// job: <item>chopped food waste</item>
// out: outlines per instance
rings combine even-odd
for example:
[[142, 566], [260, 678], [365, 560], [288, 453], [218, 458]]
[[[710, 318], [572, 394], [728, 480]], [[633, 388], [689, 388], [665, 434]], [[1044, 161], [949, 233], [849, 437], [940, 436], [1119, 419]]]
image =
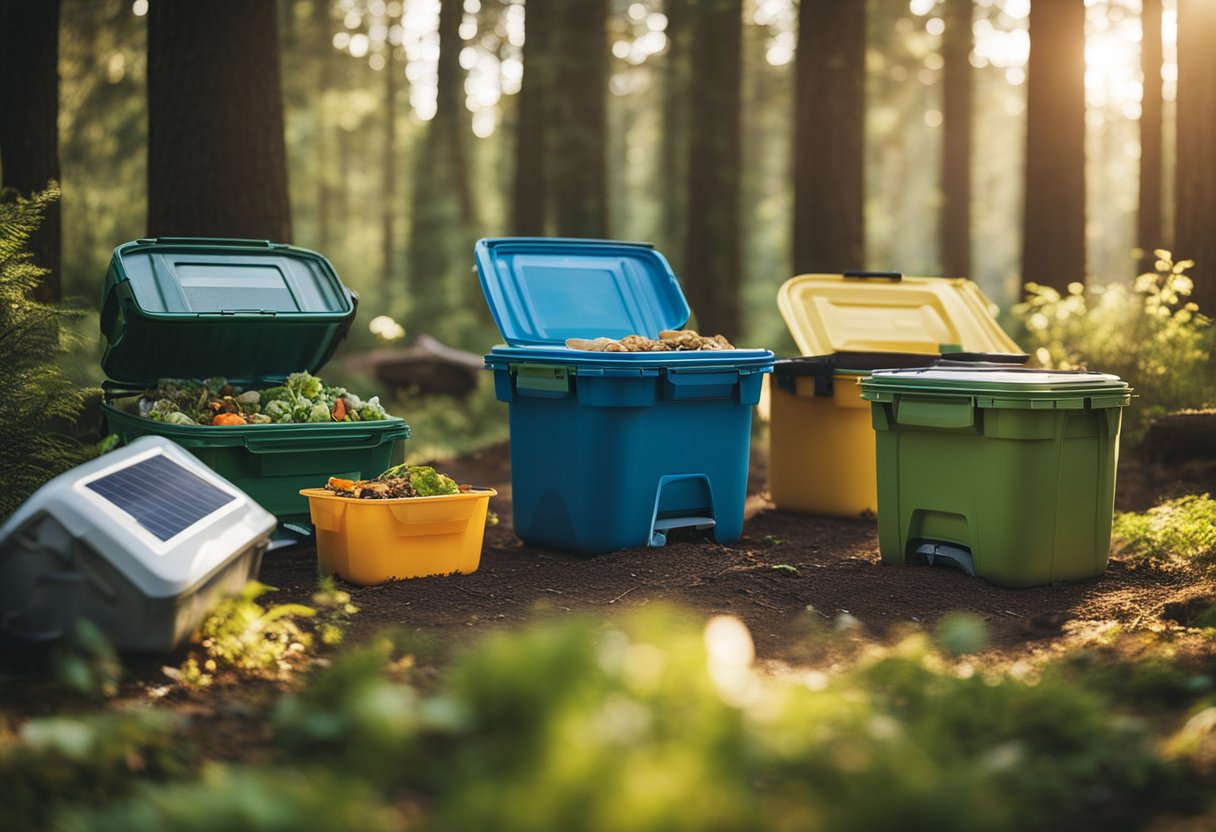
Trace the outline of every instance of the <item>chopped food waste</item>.
[[387, 499], [446, 495], [472, 491], [471, 486], [458, 484], [449, 477], [437, 472], [430, 466], [409, 466], [402, 464], [391, 468], [371, 480], [352, 480], [334, 477], [329, 478], [325, 488], [339, 496], [361, 499]]
[[593, 339], [570, 338], [565, 341], [566, 348], [578, 350], [610, 352], [646, 352], [669, 351], [718, 350], [731, 350], [736, 349], [723, 335], [703, 336], [692, 330], [662, 330], [657, 339], [635, 334], [627, 335], [620, 339], [615, 339], [604, 337]]
[[139, 416], [171, 424], [184, 425], [237, 426], [252, 424], [273, 424], [375, 421], [391, 418], [375, 396], [365, 400], [343, 388], [329, 386], [308, 372], [292, 373], [282, 385], [258, 389], [241, 390], [220, 376], [200, 381], [162, 378], [155, 389], [145, 391], [136, 404]]

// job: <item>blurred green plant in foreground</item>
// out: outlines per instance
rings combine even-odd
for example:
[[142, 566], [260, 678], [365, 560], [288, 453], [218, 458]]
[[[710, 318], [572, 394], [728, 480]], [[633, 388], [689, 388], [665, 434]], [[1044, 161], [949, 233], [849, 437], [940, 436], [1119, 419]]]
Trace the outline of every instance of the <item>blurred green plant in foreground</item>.
[[[1159, 658], [1146, 676], [1118, 661], [1120, 642], [1005, 668], [983, 663], [984, 623], [972, 615], [942, 620], [936, 641], [915, 632], [891, 647], [870, 647], [852, 667], [764, 672], [756, 666], [752, 636], [740, 620], [723, 615], [702, 622], [670, 611], [646, 609], [607, 623], [579, 617], [537, 622], [519, 631], [491, 633], [453, 661], [437, 691], [426, 693], [415, 684], [407, 644], [391, 633], [316, 666], [295, 690], [266, 708], [275, 743], [258, 774], [239, 764], [183, 768], [173, 784], [128, 772], [140, 785], [108, 786], [103, 800], [86, 784], [103, 775], [96, 757], [43, 758], [50, 750], [29, 740], [50, 730], [72, 736], [61, 720], [34, 720], [15, 738], [0, 739], [0, 801], [26, 807], [54, 781], [62, 806], [44, 813], [51, 829], [140, 832], [170, 828], [516, 830], [790, 830], [1143, 828], [1151, 823], [1216, 822], [1216, 666], [1211, 655], [1171, 651], [1168, 634], [1137, 634]], [[839, 637], [808, 622], [808, 638]], [[1162, 691], [1170, 710], [1145, 691]], [[18, 760], [22, 777], [9, 776]]]
[[1117, 375], [1133, 386], [1137, 397], [1125, 412], [1124, 436], [1129, 443], [1137, 443], [1153, 418], [1167, 412], [1216, 404], [1216, 333], [1209, 318], [1188, 300], [1194, 285], [1185, 272], [1195, 264], [1189, 260], [1174, 261], [1169, 251], [1156, 250], [1155, 271], [1140, 275], [1130, 289], [1120, 283], [1086, 289], [1081, 283], [1071, 283], [1063, 296], [1053, 288], [1032, 283], [1025, 284], [1027, 299], [1010, 310], [1023, 329], [1021, 341], [1042, 367], [1061, 369], [1085, 368]]

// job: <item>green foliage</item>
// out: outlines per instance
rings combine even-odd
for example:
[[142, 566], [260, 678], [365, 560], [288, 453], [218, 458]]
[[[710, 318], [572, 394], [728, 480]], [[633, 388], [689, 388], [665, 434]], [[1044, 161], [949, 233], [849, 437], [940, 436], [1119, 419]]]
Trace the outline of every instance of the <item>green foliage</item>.
[[309, 760], [341, 770], [355, 770], [365, 777], [379, 782], [400, 776], [403, 766], [408, 766], [416, 752], [413, 743], [421, 720], [417, 695], [411, 687], [391, 680], [385, 674], [386, 670], [408, 666], [409, 661], [394, 657], [394, 645], [389, 637], [380, 637], [370, 645], [337, 657], [327, 666], [321, 667], [309, 675], [303, 691], [283, 697], [272, 715], [276, 738], [290, 760]]
[[[435, 807], [429, 828], [672, 830], [761, 828], [870, 830], [875, 828], [1012, 829], [1082, 826], [1095, 816], [1141, 818], [1144, 812], [1191, 808], [1200, 787], [1188, 781], [1167, 792], [1162, 785], [1178, 771], [1156, 752], [1148, 722], [1115, 717], [1101, 687], [1082, 676], [1046, 673], [1028, 678], [951, 663], [919, 636], [873, 655], [851, 671], [778, 678], [762, 676], [752, 665], [753, 647], [745, 626], [733, 618], [713, 618], [703, 629], [669, 613], [648, 612], [604, 627], [584, 618], [543, 624], [519, 632], [493, 634], [456, 662], [443, 692], [424, 698], [384, 676], [394, 653], [387, 642], [338, 660], [277, 709], [276, 734], [291, 759], [314, 759], [394, 792], [423, 790]], [[960, 618], [942, 628], [965, 627], [964, 646], [972, 650], [986, 638], [978, 621]]]
[[1216, 366], [1213, 362], [1216, 333], [1209, 318], [1199, 313], [1196, 304], [1186, 301], [1194, 286], [1185, 271], [1194, 265], [1190, 260], [1173, 261], [1170, 252], [1157, 250], [1156, 271], [1140, 275], [1131, 290], [1119, 283], [1087, 290], [1079, 283], [1070, 284], [1067, 294], [1033, 283], [1026, 284], [1027, 300], [1011, 310], [1024, 329], [1022, 341], [1044, 367], [1069, 369], [1083, 367], [1116, 374], [1134, 386], [1138, 399], [1126, 413], [1125, 437], [1135, 443], [1153, 418], [1163, 413], [1216, 402]]
[[231, 670], [279, 675], [291, 668], [293, 659], [299, 657], [311, 644], [313, 635], [300, 626], [298, 619], [316, 616], [316, 609], [300, 604], [285, 604], [264, 608], [256, 600], [274, 589], [256, 581], [250, 581], [241, 593], [220, 603], [200, 627], [199, 640], [202, 655], [191, 655], [180, 669], [170, 673], [173, 678], [188, 684], [204, 686], [212, 682], [214, 673], [221, 670]]
[[33, 263], [25, 244], [39, 225], [44, 209], [60, 195], [55, 185], [30, 197], [0, 200], [0, 356], [0, 387], [6, 394], [0, 414], [0, 469], [5, 471], [6, 487], [0, 491], [0, 520], [16, 509], [29, 495], [49, 479], [94, 455], [91, 448], [69, 434], [84, 403], [84, 394], [59, 367], [58, 360], [72, 349], [62, 324], [73, 314], [60, 307], [35, 301], [28, 296], [47, 272]]
[[[59, 830], [244, 829], [266, 830], [379, 829], [611, 830], [874, 829], [1001, 830], [1084, 828], [1103, 820], [1138, 829], [1159, 818], [1216, 811], [1209, 798], [1216, 783], [1216, 726], [1210, 659], [1183, 658], [1162, 639], [1075, 651], [1032, 668], [1001, 670], [954, 658], [983, 646], [987, 633], [975, 617], [951, 616], [939, 625], [940, 652], [925, 635], [910, 636], [892, 648], [873, 648], [852, 669], [769, 674], [756, 668], [751, 635], [736, 618], [721, 616], [704, 623], [650, 608], [608, 624], [579, 616], [491, 634], [456, 659], [438, 691], [424, 694], [410, 680], [406, 635], [389, 634], [321, 664], [270, 712], [278, 758], [267, 771], [212, 766], [195, 779], [174, 743], [174, 724], [128, 713], [96, 721], [46, 720], [29, 723], [19, 741], [0, 741], [0, 799], [41, 829], [54, 795], [65, 808], [54, 817]], [[1191, 709], [1180, 721], [1158, 699]], [[131, 787], [138, 772], [143, 779], [184, 781]], [[1145, 650], [1158, 658], [1142, 665]]]
[[1115, 513], [1112, 532], [1118, 551], [1132, 561], [1153, 565], [1172, 564], [1191, 564], [1216, 575], [1216, 502], [1207, 494], [1185, 496], [1167, 501], [1142, 513]]
[[92, 622], [84, 618], [76, 620], [72, 637], [59, 646], [54, 662], [56, 676], [65, 687], [81, 695], [94, 698], [115, 696], [122, 674], [122, 664], [115, 649], [101, 630]]
[[487, 372], [480, 380], [477, 388], [465, 399], [438, 395], [402, 395], [392, 402], [392, 411], [402, 416], [410, 427], [412, 438], [406, 445], [406, 461], [411, 464], [453, 457], [490, 444], [506, 440], [508, 435], [507, 407], [495, 398], [492, 380]]
[[9, 829], [44, 829], [53, 808], [67, 801], [96, 806], [129, 794], [138, 783], [183, 776], [193, 769], [189, 749], [180, 741], [178, 721], [167, 713], [146, 710], [93, 715], [79, 718], [53, 717], [26, 722], [17, 737], [0, 735], [0, 813]]
[[407, 827], [399, 816], [378, 800], [367, 787], [338, 776], [287, 770], [258, 770], [215, 766], [206, 770], [198, 782], [170, 784], [143, 789], [137, 796], [100, 811], [73, 809], [61, 813], [54, 828], [59, 832], [208, 832], [221, 829], [248, 832], [331, 832], [335, 830], [357, 830], [361, 832], [399, 832]]

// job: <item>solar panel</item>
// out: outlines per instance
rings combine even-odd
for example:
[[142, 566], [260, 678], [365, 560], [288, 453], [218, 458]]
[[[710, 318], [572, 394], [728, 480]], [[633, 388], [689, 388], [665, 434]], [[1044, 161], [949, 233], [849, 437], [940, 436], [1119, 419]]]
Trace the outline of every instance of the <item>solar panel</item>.
[[127, 513], [141, 526], [161, 541], [166, 541], [223, 506], [237, 499], [234, 495], [215, 486], [163, 455], [158, 454], [87, 483], [86, 487]]

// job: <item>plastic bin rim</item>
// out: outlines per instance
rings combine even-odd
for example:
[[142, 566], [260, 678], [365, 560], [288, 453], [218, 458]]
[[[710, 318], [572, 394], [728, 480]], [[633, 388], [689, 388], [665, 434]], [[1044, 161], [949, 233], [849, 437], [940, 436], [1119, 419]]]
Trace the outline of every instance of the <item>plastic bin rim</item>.
[[981, 392], [990, 390], [1004, 392], [1021, 390], [1034, 391], [1057, 391], [1065, 393], [1082, 387], [1112, 390], [1130, 389], [1129, 385], [1117, 376], [1093, 371], [1047, 370], [1032, 368], [956, 366], [948, 367], [933, 366], [921, 368], [883, 369], [874, 371], [868, 384], [894, 389], [904, 385], [920, 389], [940, 386], [944, 388], [973, 390]]
[[376, 499], [367, 499], [341, 496], [333, 493], [324, 488], [312, 488], [302, 489], [298, 492], [305, 497], [326, 500], [367, 505], [396, 505], [423, 502], [438, 502], [497, 496], [497, 490], [491, 487], [472, 487], [471, 490], [453, 494], [407, 497]]
[[666, 367], [684, 364], [747, 368], [761, 367], [772, 368], [775, 358], [771, 351], [763, 349], [639, 352], [604, 352], [568, 349], [564, 347], [516, 346], [494, 346], [484, 357], [487, 368], [492, 369], [515, 363], [561, 364], [575, 366], [597, 366]]

